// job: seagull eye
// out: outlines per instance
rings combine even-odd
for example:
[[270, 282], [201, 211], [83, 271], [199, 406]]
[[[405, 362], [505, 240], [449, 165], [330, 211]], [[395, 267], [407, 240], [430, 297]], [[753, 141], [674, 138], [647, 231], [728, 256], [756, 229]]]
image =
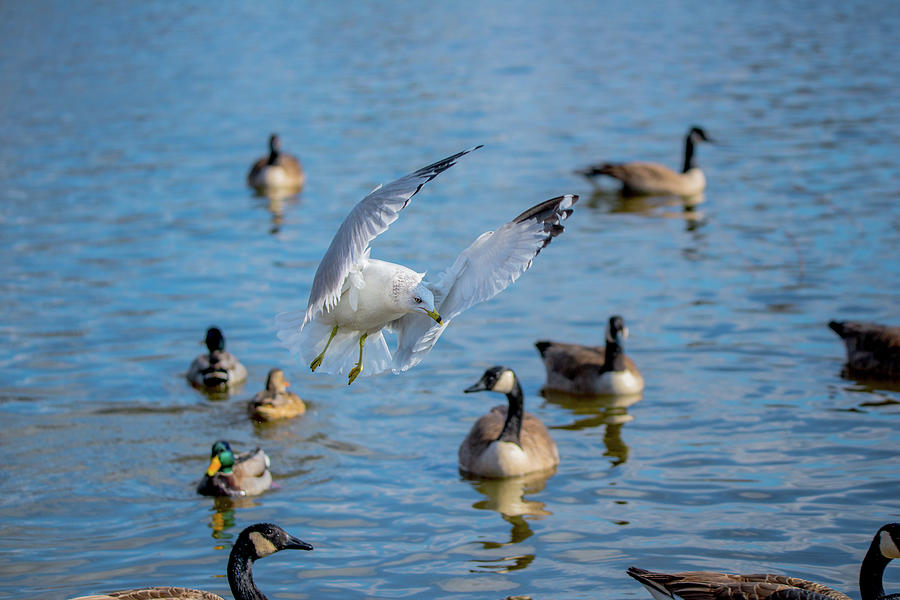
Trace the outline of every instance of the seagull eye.
[[422, 303], [422, 299], [418, 297], [414, 297], [414, 302], [418, 304], [420, 304]]

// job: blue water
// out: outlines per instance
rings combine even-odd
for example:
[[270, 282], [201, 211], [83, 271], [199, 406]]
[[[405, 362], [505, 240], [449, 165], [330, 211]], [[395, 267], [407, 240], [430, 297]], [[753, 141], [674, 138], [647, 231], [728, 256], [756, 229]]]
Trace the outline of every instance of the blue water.
[[[34, 2], [0, 3], [0, 242], [3, 252], [0, 339], [0, 598], [54, 599], [144, 585], [189, 585], [229, 596], [224, 571], [230, 544], [246, 524], [271, 519], [316, 547], [314, 553], [282, 553], [256, 564], [256, 583], [273, 598], [497, 598], [520, 593], [538, 598], [647, 597], [623, 571], [628, 567], [784, 572], [832, 585], [856, 598], [858, 563], [877, 527], [900, 518], [900, 388], [840, 378], [844, 347], [825, 324], [835, 317], [900, 323], [900, 89], [899, 10], [890, 2], [707, 3], [269, 3], [258, 5]], [[481, 232], [496, 227], [536, 202], [565, 192], [582, 195], [566, 230], [512, 288], [456, 319], [424, 362], [404, 375], [361, 379], [348, 389], [342, 376], [312, 375], [276, 343], [272, 315], [305, 307], [314, 269], [345, 214], [374, 186], [479, 142], [486, 145], [427, 186], [374, 247], [373, 256], [437, 273]], [[474, 420], [502, 397], [461, 394], [492, 364], [510, 365], [521, 378], [528, 408], [549, 425], [562, 462], [550, 479], [489, 484], [459, 477], [455, 451]], [[628, 406], [539, 396], [545, 373], [532, 344], [537, 338], [600, 344], [607, 317], [624, 314], [631, 332], [627, 348], [648, 381], [642, 399]], [[645, 159], [680, 166], [682, 135], [695, 122], [719, 142], [697, 150], [709, 184], [701, 203], [689, 206], [676, 199], [621, 200], [608, 182], [600, 192], [571, 172], [597, 160]], [[240, 450], [260, 444], [269, 454], [278, 488], [254, 499], [217, 501], [194, 494], [212, 442], [223, 437]], [[228, 399], [211, 399], [187, 386], [183, 376], [213, 322], [251, 373], [247, 384]], [[274, 130], [305, 165], [309, 182], [300, 196], [270, 203], [244, 186], [244, 176]], [[282, 366], [311, 409], [303, 418], [266, 426], [251, 424], [244, 409], [272, 366]], [[887, 590], [900, 589], [897, 567], [886, 573]]]

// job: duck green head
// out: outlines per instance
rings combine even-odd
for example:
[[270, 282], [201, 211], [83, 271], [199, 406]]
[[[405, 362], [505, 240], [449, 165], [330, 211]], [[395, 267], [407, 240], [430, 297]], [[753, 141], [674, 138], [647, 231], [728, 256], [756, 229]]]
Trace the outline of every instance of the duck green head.
[[235, 461], [233, 452], [228, 442], [221, 440], [214, 443], [212, 447], [210, 464], [206, 472], [208, 476], [212, 477], [218, 472], [225, 474], [231, 474]]
[[205, 343], [209, 351], [210, 352], [221, 351], [225, 349], [225, 339], [220, 329], [215, 326], [208, 328], [205, 339]]

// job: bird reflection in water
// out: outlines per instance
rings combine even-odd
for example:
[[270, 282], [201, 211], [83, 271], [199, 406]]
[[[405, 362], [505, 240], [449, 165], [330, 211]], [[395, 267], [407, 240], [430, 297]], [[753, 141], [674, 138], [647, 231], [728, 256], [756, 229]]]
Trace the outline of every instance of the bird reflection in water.
[[236, 536], [228, 532], [236, 526], [235, 508], [247, 508], [257, 505], [252, 498], [236, 496], [237, 497], [215, 497], [209, 525], [212, 530], [212, 538], [219, 540], [230, 540]]
[[255, 190], [254, 197], [260, 200], [260, 206], [264, 203], [271, 216], [271, 227], [269, 232], [274, 235], [278, 234], [283, 226], [284, 218], [284, 210], [287, 205], [294, 205], [299, 203], [300, 192], [295, 190], [283, 189], [274, 188], [276, 189]]
[[628, 413], [627, 408], [641, 399], [643, 394], [624, 396], [592, 396], [576, 395], [543, 388], [540, 393], [549, 402], [570, 411], [576, 419], [570, 424], [554, 426], [550, 429], [572, 430], [576, 431], [605, 426], [603, 441], [606, 449], [603, 456], [609, 457], [612, 467], [623, 464], [628, 460], [629, 448], [622, 438], [621, 432], [624, 425], [635, 418]]
[[[545, 503], [525, 498], [525, 494], [540, 493], [544, 488], [548, 479], [555, 473], [554, 469], [513, 478], [495, 479], [485, 479], [469, 476], [465, 476], [476, 490], [483, 494], [485, 498], [473, 504], [473, 508], [498, 512], [511, 527], [508, 541], [484, 541], [480, 542], [484, 550], [496, 550], [520, 544], [533, 535], [528, 521], [551, 515], [550, 511], [545, 508]], [[532, 552], [524, 554], [514, 554], [497, 558], [475, 560], [480, 566], [479, 572], [483, 569], [501, 573], [524, 569], [534, 561], [535, 556]]]
[[691, 196], [664, 195], [660, 196], [630, 196], [622, 195], [618, 190], [602, 189], [597, 188], [593, 192], [587, 203], [589, 207], [611, 213], [630, 213], [653, 217], [668, 218], [682, 218], [685, 222], [685, 226], [688, 231], [694, 231], [705, 223], [705, 214], [696, 208], [705, 202], [705, 194], [701, 193]]

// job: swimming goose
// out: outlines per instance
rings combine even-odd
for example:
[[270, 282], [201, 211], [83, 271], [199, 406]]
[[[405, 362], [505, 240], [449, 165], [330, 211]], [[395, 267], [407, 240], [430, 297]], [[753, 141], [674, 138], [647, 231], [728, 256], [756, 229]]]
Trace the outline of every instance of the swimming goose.
[[[670, 574], [657, 573], [630, 566], [626, 573], [644, 585], [656, 600], [668, 600], [677, 595], [686, 600], [851, 600], [849, 596], [818, 583], [783, 575], [763, 574], [746, 575], [711, 572], [686, 572]], [[900, 523], [890, 523], [881, 527], [875, 535], [860, 567], [859, 584], [861, 600], [883, 600], [900, 598], [900, 594], [885, 595], [882, 580], [884, 570], [890, 560], [900, 558]]]
[[829, 325], [845, 342], [847, 354], [847, 374], [858, 374], [900, 380], [900, 327], [852, 321], [831, 321]]
[[692, 196], [704, 190], [707, 182], [703, 173], [694, 163], [694, 147], [695, 143], [712, 141], [701, 127], [693, 126], [685, 137], [685, 152], [682, 172], [678, 173], [659, 163], [649, 162], [607, 163], [588, 167], [578, 172], [590, 179], [598, 175], [606, 175], [622, 181], [622, 193], [628, 195], [667, 195]]
[[303, 186], [305, 179], [305, 174], [299, 162], [295, 157], [281, 151], [281, 144], [279, 136], [273, 133], [269, 139], [269, 154], [258, 159], [253, 165], [247, 177], [247, 184], [259, 191], [280, 190], [287, 190], [298, 191]]
[[221, 331], [216, 327], [210, 327], [206, 334], [205, 343], [209, 352], [197, 356], [192, 363], [187, 374], [187, 379], [192, 385], [209, 390], [224, 390], [245, 380], [247, 376], [247, 372], [244, 366], [230, 353], [225, 350], [225, 340]]
[[524, 411], [524, 398], [518, 379], [512, 370], [502, 366], [496, 366], [487, 370], [477, 383], [464, 390], [465, 393], [492, 391], [505, 394], [508, 400], [508, 406], [497, 405], [490, 412], [477, 420], [460, 446], [458, 453], [460, 469], [471, 474], [491, 478], [512, 477], [553, 468], [559, 463], [558, 449], [545, 427], [537, 417]]
[[[227, 569], [227, 577], [234, 600], [265, 600], [265, 597], [255, 584], [252, 577], [252, 566], [254, 561], [285, 549], [314, 550], [311, 545], [289, 534], [280, 527], [269, 523], [257, 523], [246, 528], [240, 533], [230, 553]], [[148, 587], [80, 597], [72, 600], [224, 600], [221, 596], [201, 590], [177, 587]]]
[[606, 332], [606, 347], [596, 347], [547, 341], [539, 341], [535, 344], [542, 357], [546, 370], [546, 389], [563, 391], [578, 394], [603, 395], [624, 395], [637, 394], [644, 389], [644, 380], [633, 361], [624, 353], [623, 344], [628, 335], [628, 330], [622, 317], [615, 315], [610, 317]]
[[272, 486], [272, 477], [268, 468], [270, 463], [269, 457], [259, 447], [250, 452], [234, 454], [228, 442], [221, 440], [214, 443], [212, 447], [210, 464], [197, 489], [198, 494], [213, 496], [237, 496], [258, 495]]
[[252, 418], [259, 421], [269, 421], [301, 415], [306, 412], [306, 405], [297, 394], [287, 391], [290, 382], [285, 379], [283, 371], [279, 368], [272, 368], [268, 374], [265, 390], [257, 393], [248, 403], [248, 410]]

